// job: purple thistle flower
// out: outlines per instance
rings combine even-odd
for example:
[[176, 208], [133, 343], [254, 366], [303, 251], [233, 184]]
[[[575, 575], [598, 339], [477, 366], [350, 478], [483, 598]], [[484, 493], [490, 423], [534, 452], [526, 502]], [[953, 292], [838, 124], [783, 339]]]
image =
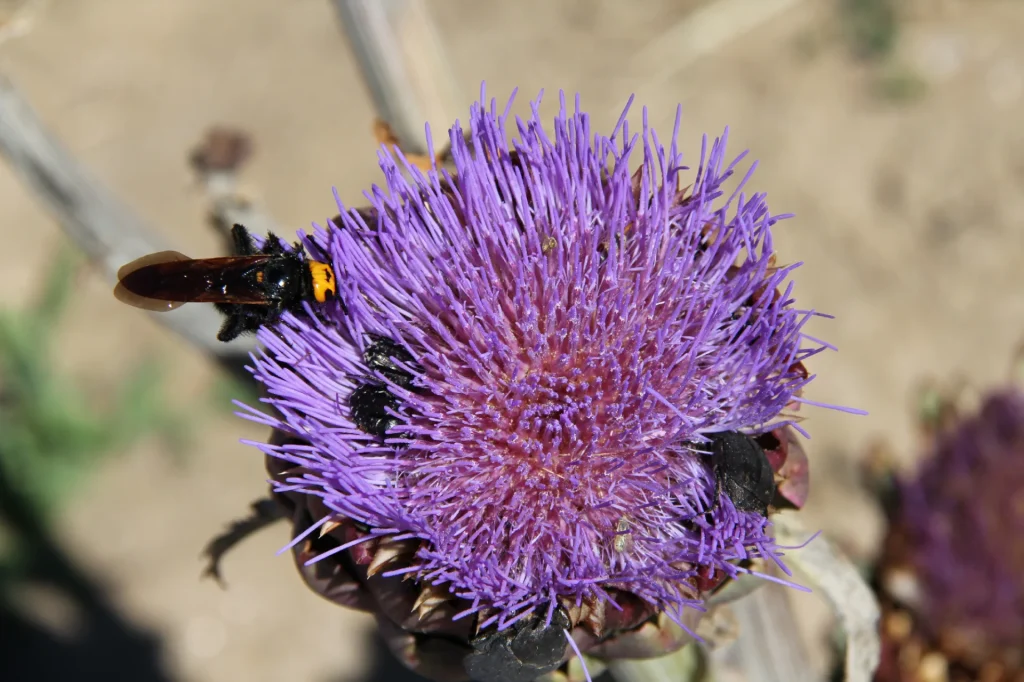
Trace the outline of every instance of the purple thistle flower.
[[[508, 626], [526, 614], [567, 609], [573, 627], [588, 613], [618, 611], [632, 596], [681, 623], [688, 609], [700, 609], [708, 575], [736, 576], [736, 561], [759, 556], [782, 563], [763, 514], [737, 510], [725, 494], [716, 504], [708, 435], [727, 430], [761, 434], [793, 423], [783, 410], [796, 408], [809, 378], [801, 362], [827, 347], [800, 332], [812, 313], [794, 308], [790, 267], [776, 267], [771, 228], [782, 216], [770, 215], [764, 194], [743, 192], [753, 167], [729, 194], [725, 188], [742, 158], [726, 161], [726, 136], [703, 144], [697, 173], [689, 177], [676, 146], [680, 114], [667, 149], [646, 122], [635, 136], [623, 115], [609, 137], [594, 133], [578, 102], [570, 114], [563, 99], [551, 138], [543, 130], [536, 102], [530, 120], [515, 119], [516, 141], [506, 143], [510, 114], [478, 103], [471, 110], [468, 142], [457, 122], [449, 134], [455, 174], [421, 171], [383, 151], [379, 160], [387, 185], [367, 193], [373, 211], [341, 209], [340, 220], [303, 238], [312, 257], [334, 264], [340, 301], [302, 317], [288, 314], [258, 335], [265, 348], [252, 371], [280, 416], [246, 415], [292, 437], [274, 444], [255, 444], [277, 461], [276, 492], [317, 498], [323, 517], [309, 519], [307, 532], [325, 534], [349, 523], [349, 541], [303, 554], [310, 563], [388, 538], [408, 552], [379, 575], [401, 577], [446, 595], [455, 621], [475, 614], [476, 629]], [[363, 415], [376, 409], [381, 438]]]
[[[896, 507], [881, 569], [882, 585], [902, 610], [909, 608], [926, 648], [939, 648], [954, 667], [975, 672], [984, 667], [1005, 670], [1006, 678], [989, 675], [986, 679], [1024, 679], [1024, 514], [1024, 394], [1014, 388], [988, 393], [978, 414], [956, 420], [943, 432], [936, 433], [933, 448], [917, 473], [898, 485]], [[913, 589], [895, 589], [909, 582]]]

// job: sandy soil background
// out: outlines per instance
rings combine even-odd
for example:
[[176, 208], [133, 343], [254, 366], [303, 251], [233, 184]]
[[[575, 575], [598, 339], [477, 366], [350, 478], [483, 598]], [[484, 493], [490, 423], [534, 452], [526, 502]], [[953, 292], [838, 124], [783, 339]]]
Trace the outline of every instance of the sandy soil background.
[[[658, 128], [669, 132], [676, 103], [684, 105], [682, 147], [695, 162], [702, 133], [716, 134], [729, 124], [734, 152], [749, 148], [761, 164], [752, 186], [767, 191], [773, 211], [797, 214], [778, 229], [778, 248], [787, 260], [806, 262], [796, 275], [800, 303], [837, 316], [813, 323], [813, 332], [841, 348], [815, 360], [809, 399], [866, 408], [869, 418], [810, 408], [811, 456], [816, 477], [808, 515], [853, 549], [870, 547], [880, 522], [868, 503], [848, 485], [849, 470], [873, 438], [885, 437], [906, 460], [913, 458], [910, 392], [921, 377], [965, 374], [982, 383], [1001, 380], [1024, 326], [1024, 4], [1011, 0], [908, 3], [894, 62], [924, 88], [914, 99], [878, 95], [879, 69], [855, 61], [838, 35], [834, 3], [806, 0], [701, 59], [676, 65], [670, 31], [702, 3], [678, 0], [485, 3], [451, 0], [432, 4], [467, 106], [483, 81], [499, 99], [520, 87], [520, 110], [543, 87], [549, 112], [559, 88], [581, 92], [597, 129], [609, 129], [632, 91]], [[252, 133], [257, 149], [242, 181], [282, 224], [298, 230], [333, 214], [332, 185], [350, 202], [379, 177], [370, 129], [373, 109], [327, 0], [54, 0], [41, 4], [30, 33], [0, 45], [0, 63], [70, 150], [183, 252], [212, 255], [221, 246], [204, 221], [205, 200], [186, 166], [186, 154], [212, 123], [232, 123]], [[264, 435], [226, 410], [197, 419], [196, 445], [184, 467], [175, 465], [150, 442], [105, 467], [74, 500], [60, 531], [69, 551], [103, 582], [131, 621], [163, 637], [167, 668], [180, 680], [362, 680], [373, 667], [366, 618], [333, 607], [304, 590], [288, 557], [273, 557], [287, 534], [283, 525], [259, 534], [227, 558], [228, 591], [198, 579], [203, 543], [265, 490], [262, 459], [237, 440]], [[195, 407], [214, 380], [210, 364], [137, 312], [116, 303], [100, 276], [83, 275], [58, 343], [63, 368], [101, 394], [143, 357], [157, 355], [173, 370], [168, 389], [176, 404]], [[22, 305], [63, 239], [57, 225], [4, 165], [0, 163], [0, 306]], [[824, 616], [811, 597], [799, 597], [811, 637]]]

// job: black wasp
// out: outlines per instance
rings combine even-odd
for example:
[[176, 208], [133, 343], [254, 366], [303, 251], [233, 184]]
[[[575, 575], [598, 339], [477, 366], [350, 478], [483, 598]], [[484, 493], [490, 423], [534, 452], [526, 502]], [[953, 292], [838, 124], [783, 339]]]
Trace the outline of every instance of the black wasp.
[[274, 321], [286, 310], [300, 312], [304, 301], [323, 303], [336, 294], [335, 274], [330, 264], [304, 259], [302, 244], [296, 243], [292, 249], [286, 249], [273, 234], [269, 234], [262, 248], [258, 250], [245, 226], [234, 224], [231, 233], [236, 252], [234, 256], [199, 259], [191, 259], [176, 251], [164, 251], [144, 256], [123, 266], [118, 273], [119, 281], [113, 293], [122, 302], [151, 311], [169, 311], [189, 302], [211, 302], [227, 319], [216, 337], [225, 343]]
[[724, 491], [738, 511], [755, 511], [767, 517], [767, 507], [772, 503], [775, 493], [774, 473], [763, 449], [753, 437], [736, 431], [709, 434], [713, 469], [716, 481], [714, 505], [717, 505]]

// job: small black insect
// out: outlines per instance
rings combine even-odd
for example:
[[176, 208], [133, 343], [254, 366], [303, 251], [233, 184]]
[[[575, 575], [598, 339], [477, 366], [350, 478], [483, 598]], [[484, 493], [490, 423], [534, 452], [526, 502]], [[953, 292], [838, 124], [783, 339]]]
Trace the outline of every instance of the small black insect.
[[388, 408], [392, 410], [397, 410], [399, 404], [397, 398], [390, 393], [385, 385], [374, 384], [364, 384], [356, 389], [351, 395], [349, 399], [351, 417], [356, 426], [366, 433], [382, 438], [386, 435], [387, 431], [399, 423], [397, 418], [387, 412]]
[[546, 611], [522, 620], [500, 632], [494, 631], [476, 638], [471, 643], [475, 651], [464, 659], [464, 666], [470, 677], [478, 682], [531, 682], [542, 675], [556, 670], [564, 659], [568, 643], [564, 632], [569, 626], [568, 616], [561, 608], [553, 612], [550, 624], [545, 624]]
[[[397, 409], [399, 401], [384, 384], [368, 383], [356, 389], [350, 397], [349, 402], [352, 419], [362, 431], [383, 439], [389, 429], [396, 425], [399, 420], [387, 412], [389, 408], [393, 410]], [[395, 359], [409, 366], [416, 367], [413, 357], [400, 345], [388, 338], [371, 335], [371, 343], [363, 352], [362, 359], [369, 369], [378, 372], [393, 383], [403, 388], [411, 389], [413, 374], [395, 364]]]
[[412, 382], [413, 376], [407, 371], [399, 367], [393, 360], [394, 358], [408, 366], [415, 366], [413, 357], [400, 345], [388, 338], [376, 336], [371, 336], [372, 343], [363, 351], [362, 358], [365, 364], [371, 369], [379, 372], [392, 382], [407, 389]]
[[231, 230], [236, 256], [192, 259], [177, 252], [167, 251], [147, 255], [123, 266], [118, 273], [119, 282], [113, 294], [122, 302], [151, 311], [165, 312], [190, 302], [212, 303], [227, 318], [216, 338], [226, 342], [274, 321], [286, 310], [301, 311], [304, 301], [323, 303], [336, 294], [335, 273], [329, 264], [305, 259], [300, 242], [288, 250], [270, 233], [262, 249], [256, 249], [253, 239], [244, 226], [237, 224]]
[[712, 434], [708, 434], [711, 439], [712, 464], [716, 480], [715, 497], [715, 506], [724, 491], [738, 511], [755, 511], [767, 517], [767, 508], [771, 503], [775, 494], [774, 474], [764, 451], [754, 438], [739, 432], [731, 431]]

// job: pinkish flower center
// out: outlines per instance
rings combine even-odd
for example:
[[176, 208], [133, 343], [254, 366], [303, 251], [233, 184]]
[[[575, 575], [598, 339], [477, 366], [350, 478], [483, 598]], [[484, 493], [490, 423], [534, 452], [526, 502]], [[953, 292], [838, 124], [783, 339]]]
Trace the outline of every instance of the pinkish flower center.
[[591, 441], [594, 435], [596, 416], [595, 409], [600, 410], [601, 387], [603, 383], [600, 377], [589, 377], [580, 368], [574, 367], [562, 374], [536, 372], [514, 381], [508, 386], [502, 425], [508, 434], [503, 440], [511, 452], [518, 451], [545, 464], [553, 464], [557, 453], [563, 453], [563, 448], [572, 449], [578, 444]]

